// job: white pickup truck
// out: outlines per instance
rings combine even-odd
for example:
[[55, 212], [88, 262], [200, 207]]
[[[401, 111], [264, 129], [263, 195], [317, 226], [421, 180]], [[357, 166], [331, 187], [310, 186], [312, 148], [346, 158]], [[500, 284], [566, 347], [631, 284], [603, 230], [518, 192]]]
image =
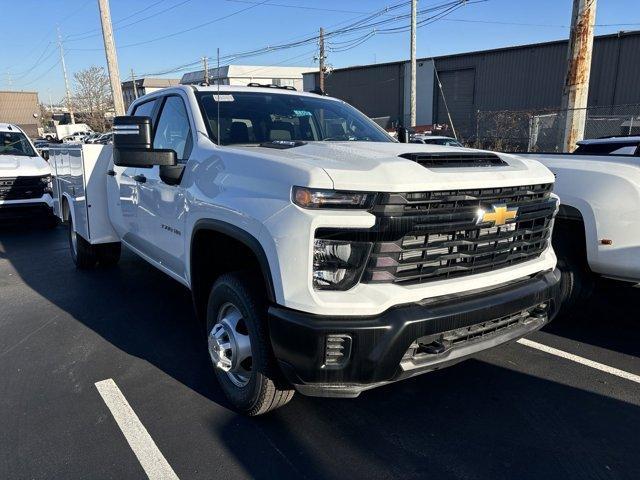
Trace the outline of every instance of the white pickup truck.
[[53, 204], [52, 197], [51, 170], [48, 163], [38, 154], [33, 144], [24, 132], [16, 125], [0, 123], [0, 222], [23, 220], [27, 218], [42, 217], [52, 226], [56, 224], [52, 208]]
[[553, 238], [554, 247], [557, 253], [562, 276], [561, 284], [563, 303], [567, 310], [576, 311], [575, 307], [583, 304], [593, 289], [595, 277], [600, 276], [636, 284], [640, 284], [640, 157], [637, 152], [637, 143], [631, 146], [630, 154], [606, 154], [592, 155], [585, 151], [587, 146], [608, 152], [617, 151], [616, 146], [604, 139], [579, 142], [580, 148], [575, 154], [543, 154], [533, 153], [528, 156], [545, 164], [556, 176], [555, 192], [560, 196], [561, 202]]
[[79, 268], [116, 263], [123, 245], [191, 290], [197, 315], [206, 325], [209, 352], [220, 386], [237, 409], [251, 416], [264, 413], [287, 403], [295, 391], [316, 396], [353, 397], [368, 389], [446, 366], [482, 350], [522, 337], [549, 322], [556, 313], [559, 276], [550, 239], [558, 201], [552, 192], [554, 177], [548, 169], [537, 162], [507, 155], [450, 147], [399, 143], [357, 110], [337, 99], [282, 88], [179, 86], [151, 93], [133, 102], [127, 116], [115, 118], [113, 146], [73, 145], [52, 148], [51, 160], [56, 178], [56, 211], [68, 222], [72, 257]]

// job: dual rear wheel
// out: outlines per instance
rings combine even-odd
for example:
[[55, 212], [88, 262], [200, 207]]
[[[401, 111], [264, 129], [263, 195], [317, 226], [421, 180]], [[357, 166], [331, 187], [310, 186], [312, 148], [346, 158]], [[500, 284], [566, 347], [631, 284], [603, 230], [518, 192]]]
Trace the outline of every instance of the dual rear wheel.
[[120, 258], [121, 252], [121, 243], [91, 244], [76, 233], [72, 217], [68, 215], [68, 236], [71, 255], [75, 264], [78, 269], [89, 269], [94, 268], [98, 264], [105, 267], [113, 266], [117, 264]]

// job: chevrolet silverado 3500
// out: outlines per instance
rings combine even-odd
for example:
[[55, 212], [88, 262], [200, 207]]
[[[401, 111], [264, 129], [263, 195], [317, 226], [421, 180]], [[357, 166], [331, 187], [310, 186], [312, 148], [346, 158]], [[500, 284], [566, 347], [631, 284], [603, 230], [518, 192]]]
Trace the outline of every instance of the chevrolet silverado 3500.
[[341, 100], [283, 88], [179, 86], [148, 94], [132, 103], [127, 116], [115, 118], [113, 146], [86, 145], [55, 147], [51, 153], [59, 200], [56, 210], [69, 224], [70, 249], [78, 268], [117, 263], [123, 245], [191, 290], [198, 317], [205, 323], [209, 354], [220, 386], [236, 408], [249, 415], [261, 414], [288, 403], [295, 390], [312, 396], [355, 397], [364, 390], [449, 365], [477, 352], [521, 337], [550, 321], [556, 312], [558, 273], [550, 240], [558, 199], [552, 192], [554, 176], [539, 163], [513, 156], [452, 147], [398, 143], [368, 118]]

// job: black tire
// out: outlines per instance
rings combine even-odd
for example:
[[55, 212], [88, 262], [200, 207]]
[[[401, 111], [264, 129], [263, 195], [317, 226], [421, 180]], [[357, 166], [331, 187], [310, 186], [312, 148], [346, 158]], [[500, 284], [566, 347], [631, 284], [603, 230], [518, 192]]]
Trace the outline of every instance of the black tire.
[[241, 272], [222, 275], [214, 284], [210, 293], [207, 308], [207, 339], [218, 320], [218, 314], [225, 305], [231, 305], [237, 308], [240, 312], [251, 342], [251, 374], [245, 386], [237, 386], [226, 372], [214, 366], [217, 379], [222, 389], [229, 400], [238, 411], [249, 416], [261, 415], [285, 405], [292, 399], [295, 391], [282, 377], [272, 350], [267, 327], [266, 316], [267, 308], [264, 296], [264, 287], [250, 274]]
[[118, 243], [111, 243], [96, 245], [97, 249], [97, 260], [100, 266], [104, 267], [108, 267], [115, 266], [119, 262], [121, 255], [121, 243], [117, 242]]
[[70, 215], [68, 218], [68, 231], [69, 245], [72, 258], [75, 264], [78, 269], [91, 269], [96, 266], [97, 260], [96, 248], [79, 235], [76, 234], [74, 228], [73, 220]]
[[596, 278], [589, 268], [586, 256], [586, 243], [584, 227], [579, 220], [563, 220], [556, 223], [553, 235], [553, 246], [558, 258], [558, 267], [561, 271], [560, 290], [560, 308], [559, 313], [566, 318], [576, 316], [584, 311], [593, 292]]

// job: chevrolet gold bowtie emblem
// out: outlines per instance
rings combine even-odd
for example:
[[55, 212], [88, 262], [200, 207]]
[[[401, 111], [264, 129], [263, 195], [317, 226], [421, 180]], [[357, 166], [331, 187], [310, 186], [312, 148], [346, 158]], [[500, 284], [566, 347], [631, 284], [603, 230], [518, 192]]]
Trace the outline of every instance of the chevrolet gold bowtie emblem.
[[506, 225], [507, 221], [515, 219], [517, 215], [518, 208], [514, 207], [510, 208], [503, 204], [492, 205], [491, 211], [486, 211], [482, 209], [479, 210], [478, 220], [478, 224], [492, 222], [496, 226]]

